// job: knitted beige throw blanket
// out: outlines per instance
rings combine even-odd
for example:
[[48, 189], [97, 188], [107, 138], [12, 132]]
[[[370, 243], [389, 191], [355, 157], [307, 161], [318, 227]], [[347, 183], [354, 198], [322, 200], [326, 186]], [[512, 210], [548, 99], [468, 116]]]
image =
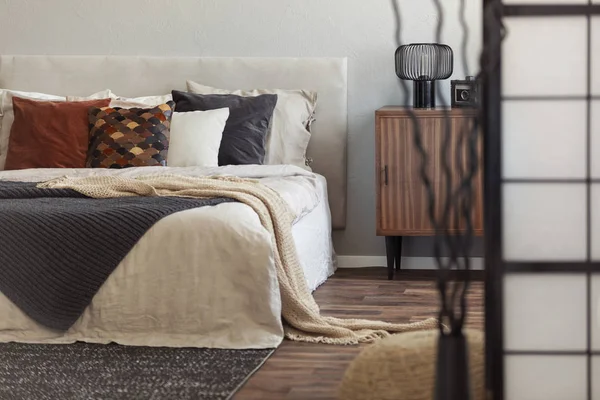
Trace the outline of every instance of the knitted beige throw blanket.
[[178, 196], [203, 198], [218, 197], [232, 198], [251, 207], [257, 213], [264, 228], [271, 233], [275, 264], [279, 282], [282, 305], [282, 315], [286, 323], [285, 332], [287, 338], [299, 341], [346, 345], [368, 342], [388, 336], [392, 333], [437, 328], [437, 320], [432, 318], [421, 322], [406, 324], [396, 324], [384, 322], [358, 319], [344, 319], [322, 316], [318, 307], [306, 283], [303, 271], [298, 259], [291, 229], [295, 217], [285, 201], [273, 190], [255, 180], [232, 177], [191, 177], [176, 175], [153, 175], [134, 178], [112, 177], [103, 176], [79, 178], [64, 177], [38, 184], [39, 188], [60, 188], [71, 189], [93, 198], [109, 198], [131, 196]]

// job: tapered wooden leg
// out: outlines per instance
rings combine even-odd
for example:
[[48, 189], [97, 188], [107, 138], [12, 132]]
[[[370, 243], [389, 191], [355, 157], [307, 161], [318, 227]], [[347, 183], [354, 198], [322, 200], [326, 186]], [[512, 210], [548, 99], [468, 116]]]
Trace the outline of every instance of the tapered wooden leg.
[[399, 236], [395, 238], [396, 240], [396, 245], [395, 264], [395, 268], [398, 272], [399, 271], [401, 270], [402, 248], [403, 236]]
[[385, 236], [386, 244], [387, 265], [388, 271], [388, 280], [393, 280], [394, 276], [394, 264], [396, 256], [396, 250], [397, 238], [393, 236]]

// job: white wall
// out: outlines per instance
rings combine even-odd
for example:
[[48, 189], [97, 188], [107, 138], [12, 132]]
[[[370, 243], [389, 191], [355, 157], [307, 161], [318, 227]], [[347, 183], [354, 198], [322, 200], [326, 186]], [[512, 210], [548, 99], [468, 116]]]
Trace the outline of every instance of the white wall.
[[[215, 56], [344, 56], [349, 58], [349, 192], [348, 229], [335, 235], [336, 248], [339, 254], [377, 255], [383, 253], [383, 240], [375, 236], [374, 110], [387, 104], [402, 104], [402, 97], [394, 70], [395, 41], [393, 11], [390, 0], [52, 0], [2, 0], [0, 4], [0, 54], [81, 54]], [[404, 21], [403, 38], [406, 42], [433, 42], [437, 17], [432, 0], [401, 0]], [[458, 57], [461, 35], [458, 19], [459, 0], [441, 0], [446, 8], [444, 39], [455, 51], [455, 79], [465, 77]], [[481, 39], [481, 0], [468, 0], [467, 18], [471, 31], [468, 56], [471, 68], [475, 67]], [[448, 80], [444, 92], [450, 91]]]

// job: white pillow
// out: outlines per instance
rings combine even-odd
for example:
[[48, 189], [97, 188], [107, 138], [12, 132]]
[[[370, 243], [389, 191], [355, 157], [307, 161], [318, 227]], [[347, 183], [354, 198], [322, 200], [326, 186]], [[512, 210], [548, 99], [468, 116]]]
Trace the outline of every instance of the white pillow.
[[8, 148], [10, 133], [14, 120], [14, 115], [12, 99], [15, 96], [28, 99], [43, 101], [82, 101], [109, 98], [110, 91], [106, 90], [95, 93], [87, 97], [66, 97], [40, 93], [8, 90], [4, 89], [0, 89], [0, 171], [4, 169]]
[[172, 101], [172, 94], [148, 96], [133, 98], [122, 97], [110, 92], [110, 96], [111, 100], [110, 107], [131, 108], [141, 108], [152, 107]]
[[167, 162], [168, 166], [175, 167], [204, 166], [207, 167], [214, 167], [218, 166], [218, 157], [221, 140], [226, 123], [230, 113], [229, 108], [223, 108], [205, 111], [181, 112], [174, 112], [171, 119], [169, 148]]
[[188, 92], [199, 94], [231, 94], [248, 97], [264, 94], [276, 94], [278, 98], [269, 130], [267, 134], [265, 164], [291, 164], [310, 170], [306, 160], [306, 152], [311, 134], [309, 129], [314, 117], [317, 101], [317, 93], [305, 90], [258, 89], [252, 90], [227, 90], [214, 88], [191, 81], [187, 81]]

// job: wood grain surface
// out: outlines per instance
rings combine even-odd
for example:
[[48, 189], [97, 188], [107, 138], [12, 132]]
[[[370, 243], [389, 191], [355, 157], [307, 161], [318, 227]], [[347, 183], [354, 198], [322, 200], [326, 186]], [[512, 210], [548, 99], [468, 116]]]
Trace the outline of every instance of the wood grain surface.
[[[425, 271], [421, 273], [414, 271], [398, 273], [394, 281], [386, 281], [385, 269], [379, 268], [340, 269], [335, 275], [315, 292], [315, 296], [324, 314], [330, 316], [381, 319], [392, 322], [405, 322], [422, 320], [436, 315], [438, 308], [437, 293], [433, 279], [433, 271]], [[282, 344], [266, 363], [235, 396], [237, 400], [257, 399], [270, 400], [288, 399], [303, 400], [336, 400], [336, 391], [347, 367], [364, 346], [338, 346], [300, 343], [285, 340]], [[469, 317], [467, 323], [467, 327], [483, 329], [483, 282], [474, 282], [468, 296]]]
[[[376, 112], [376, 160], [377, 182], [377, 234], [391, 236], [430, 236], [436, 232], [430, 221], [429, 197], [421, 176], [422, 157], [415, 146], [414, 123], [405, 108], [395, 107], [386, 107]], [[444, 205], [443, 200], [449, 188], [453, 193], [458, 189], [462, 176], [458, 167], [466, 165], [467, 153], [466, 136], [473, 126], [473, 110], [453, 109], [448, 111], [451, 123], [446, 125], [443, 110], [414, 110], [417, 117], [421, 141], [428, 158], [426, 172], [435, 195], [434, 214], [438, 220], [443, 215]], [[471, 208], [475, 234], [479, 235], [483, 234], [483, 202], [480, 169], [474, 181], [473, 193], [474, 203]], [[446, 232], [455, 233], [464, 231], [465, 227], [464, 221], [454, 222], [458, 219], [451, 214]], [[452, 172], [448, 175], [444, 173], [444, 154]]]

